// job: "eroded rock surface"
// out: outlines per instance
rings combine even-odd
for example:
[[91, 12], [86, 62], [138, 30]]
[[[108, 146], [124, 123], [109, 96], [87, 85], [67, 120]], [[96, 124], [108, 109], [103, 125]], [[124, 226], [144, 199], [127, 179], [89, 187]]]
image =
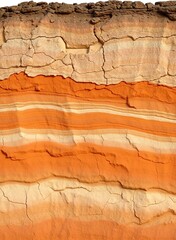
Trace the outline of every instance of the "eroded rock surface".
[[30, 1], [15, 6], [0, 8], [0, 156], [0, 240], [40, 240], [68, 240], [113, 240], [176, 239], [175, 231], [176, 225], [176, 60], [176, 1], [159, 2], [154, 5], [150, 3], [114, 1], [71, 5], [55, 3], [37, 3]]

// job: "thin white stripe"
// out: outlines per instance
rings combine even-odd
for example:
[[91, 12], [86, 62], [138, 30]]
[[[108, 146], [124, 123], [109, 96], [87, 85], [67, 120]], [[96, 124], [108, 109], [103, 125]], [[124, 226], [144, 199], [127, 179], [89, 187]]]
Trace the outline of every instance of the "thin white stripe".
[[[29, 102], [25, 104], [22, 104], [18, 102], [11, 104], [1, 104], [0, 107], [0, 112], [7, 112], [11, 111], [13, 112], [18, 111], [22, 111], [34, 109], [56, 110], [68, 113], [80, 114], [93, 113], [100, 113], [124, 116], [129, 117], [139, 118], [147, 120], [152, 120], [161, 122], [176, 123], [176, 114], [160, 112], [153, 110], [146, 110], [128, 109], [115, 107], [111, 105], [105, 105], [105, 108], [103, 105], [82, 103], [77, 104], [73, 103], [63, 103], [55, 104], [44, 102], [46, 103], [39, 104], [35, 102]], [[148, 113], [149, 115], [143, 115], [142, 112], [146, 114]]]

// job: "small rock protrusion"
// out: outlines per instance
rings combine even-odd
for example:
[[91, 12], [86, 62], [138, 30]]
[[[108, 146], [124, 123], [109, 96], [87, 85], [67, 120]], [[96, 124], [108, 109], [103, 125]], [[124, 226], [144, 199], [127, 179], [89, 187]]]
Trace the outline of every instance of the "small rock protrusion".
[[54, 2], [50, 3], [49, 4], [50, 9], [57, 10], [61, 5], [62, 4], [55, 2], [57, 3], [52, 3]]
[[136, 1], [132, 3], [133, 8], [138, 9], [145, 9], [146, 7], [144, 3], [139, 1]]
[[75, 8], [75, 5], [69, 4], [62, 4], [56, 11], [56, 13], [65, 14], [72, 14], [70, 13], [74, 12]]
[[117, 1], [116, 4], [116, 8], [119, 9], [120, 9], [122, 5], [122, 1]]
[[154, 4], [150, 3], [147, 3], [145, 4], [148, 10], [151, 10], [155, 7]]
[[124, 9], [132, 9], [133, 8], [132, 3], [134, 2], [128, 1], [124, 1], [122, 4], [121, 8]]
[[48, 3], [44, 2], [37, 2], [37, 4], [36, 2], [37, 6], [42, 6], [43, 7], [48, 5]]
[[101, 19], [97, 17], [98, 18], [92, 18], [90, 21], [91, 24], [96, 24], [101, 21]]
[[75, 12], [82, 13], [88, 13], [88, 10], [86, 6], [88, 5], [84, 3], [81, 4], [75, 6]]

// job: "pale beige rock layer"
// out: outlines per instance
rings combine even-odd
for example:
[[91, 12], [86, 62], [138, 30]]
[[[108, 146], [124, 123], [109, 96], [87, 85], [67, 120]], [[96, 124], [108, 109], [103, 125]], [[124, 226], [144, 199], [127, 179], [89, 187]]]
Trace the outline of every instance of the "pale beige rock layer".
[[101, 21], [94, 25], [90, 24], [90, 16], [76, 14], [66, 15], [56, 15], [48, 13], [46, 16], [40, 15], [24, 16], [8, 18], [1, 22], [0, 33], [1, 31], [0, 46], [0, 79], [8, 78], [10, 74], [23, 71], [30, 76], [36, 76], [41, 74], [48, 75], [61, 75], [65, 77], [70, 77], [79, 82], [94, 82], [98, 84], [114, 84], [123, 81], [129, 82], [146, 81], [171, 86], [175, 86], [176, 64], [175, 58], [176, 40], [175, 30], [176, 22], [157, 16], [151, 16], [147, 18], [146, 14], [122, 15], [114, 16], [109, 19]]
[[[11, 182], [0, 186], [0, 199], [1, 203], [0, 208], [0, 226], [4, 225], [4, 222], [8, 222], [11, 221], [11, 224], [19, 225], [23, 222], [30, 225], [31, 221], [35, 224], [53, 218], [52, 211], [54, 214], [54, 218], [65, 218], [69, 214], [70, 218], [79, 219], [80, 221], [93, 220], [99, 220], [113, 221], [120, 225], [135, 224], [145, 224], [149, 225], [159, 219], [158, 224], [170, 222], [176, 224], [176, 197], [174, 194], [165, 192], [157, 189], [152, 189], [147, 191], [140, 189], [130, 189], [122, 188], [120, 184], [111, 182], [107, 183], [102, 182], [92, 184], [82, 183], [75, 179], [55, 178], [50, 178], [31, 184], [27, 184]], [[18, 218], [17, 215], [13, 214], [13, 210], [21, 212], [21, 218]], [[172, 213], [169, 218], [162, 219], [162, 215], [168, 213]]]

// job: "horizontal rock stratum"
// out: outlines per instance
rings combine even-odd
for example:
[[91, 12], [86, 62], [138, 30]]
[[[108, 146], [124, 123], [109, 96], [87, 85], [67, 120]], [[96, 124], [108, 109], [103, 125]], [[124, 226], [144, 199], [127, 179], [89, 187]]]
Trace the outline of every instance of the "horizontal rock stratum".
[[176, 1], [159, 2], [154, 5], [150, 3], [113, 1], [71, 5], [55, 3], [48, 4], [43, 2], [37, 3], [30, 1], [11, 7], [0, 8], [0, 81], [0, 132], [0, 240], [152, 240], [176, 240], [176, 20]]

